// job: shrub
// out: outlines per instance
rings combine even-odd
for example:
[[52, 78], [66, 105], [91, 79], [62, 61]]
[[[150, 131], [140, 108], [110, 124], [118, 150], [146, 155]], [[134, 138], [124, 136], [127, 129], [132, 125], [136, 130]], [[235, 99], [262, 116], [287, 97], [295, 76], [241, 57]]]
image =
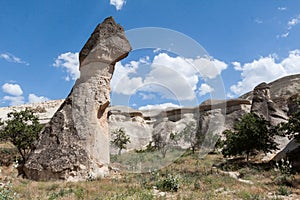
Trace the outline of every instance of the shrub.
[[169, 174], [166, 178], [159, 180], [157, 184], [156, 185], [157, 189], [161, 190], [162, 191], [172, 191], [177, 192], [179, 188], [179, 181], [178, 177], [174, 176]]
[[37, 117], [32, 110], [26, 108], [25, 110], [17, 112], [18, 111], [11, 112], [7, 114], [8, 118], [5, 122], [4, 126], [0, 132], [0, 136], [1, 140], [8, 141], [15, 145], [22, 158], [22, 161], [25, 162], [28, 158], [29, 155], [31, 151], [35, 148], [34, 143], [38, 137], [39, 132], [42, 130], [42, 126], [39, 122]]
[[265, 120], [263, 118], [259, 117], [253, 113], [248, 113], [243, 116], [240, 121], [235, 122], [234, 127], [234, 131], [226, 130], [222, 133], [225, 134], [226, 138], [222, 152], [225, 158], [227, 156], [245, 155], [248, 162], [250, 155], [260, 151], [267, 153], [277, 149], [278, 144], [274, 141], [274, 137], [276, 132], [269, 128], [269, 123]]
[[292, 166], [289, 160], [286, 160], [282, 159], [278, 162], [276, 162], [274, 171], [281, 173], [278, 175], [277, 176], [275, 180], [275, 183], [279, 185], [283, 185], [292, 186], [295, 179], [294, 175], [292, 173]]
[[112, 139], [111, 144], [118, 148], [119, 149], [118, 154], [119, 155], [120, 155], [122, 150], [127, 148], [127, 144], [131, 142], [130, 139], [131, 138], [127, 135], [126, 134], [124, 128], [120, 128], [118, 129], [117, 129], [112, 132], [112, 136], [113, 140]]

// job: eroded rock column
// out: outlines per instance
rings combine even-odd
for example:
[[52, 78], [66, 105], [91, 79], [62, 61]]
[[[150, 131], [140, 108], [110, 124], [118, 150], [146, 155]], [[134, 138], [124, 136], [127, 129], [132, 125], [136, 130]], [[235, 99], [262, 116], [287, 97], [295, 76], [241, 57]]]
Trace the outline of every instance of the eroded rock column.
[[24, 172], [28, 178], [36, 180], [62, 179], [71, 181], [78, 180], [82, 180], [104, 176], [108, 173], [109, 155], [109, 147], [110, 137], [107, 120], [107, 108], [110, 103], [110, 83], [114, 70], [115, 63], [126, 57], [131, 49], [131, 47], [125, 35], [124, 30], [120, 25], [116, 24], [113, 18], [109, 17], [98, 25], [87, 42], [84, 46], [79, 55], [80, 67], [80, 77], [76, 82], [69, 95], [41, 134], [36, 146], [36, 150], [31, 154], [29, 160], [25, 163]]

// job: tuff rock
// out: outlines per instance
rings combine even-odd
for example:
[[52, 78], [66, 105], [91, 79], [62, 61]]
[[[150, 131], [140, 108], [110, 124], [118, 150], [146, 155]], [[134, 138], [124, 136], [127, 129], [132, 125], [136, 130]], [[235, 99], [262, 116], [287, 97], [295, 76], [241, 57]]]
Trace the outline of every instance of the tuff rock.
[[114, 69], [115, 63], [126, 57], [131, 49], [130, 45], [121, 26], [115, 23], [113, 18], [109, 17], [96, 27], [94, 31], [80, 52], [79, 56], [80, 66], [80, 78], [76, 82], [68, 96], [55, 113], [40, 135], [35, 149], [30, 156], [24, 167], [24, 171], [27, 177], [34, 180], [38, 180], [61, 179], [70, 181], [83, 180], [90, 178], [102, 177], [108, 174], [110, 136], [107, 121], [107, 109], [110, 103], [110, 82]]
[[281, 122], [286, 122], [288, 118], [286, 114], [271, 100], [270, 90], [270, 86], [267, 83], [263, 82], [254, 88], [253, 93], [252, 101], [251, 112], [255, 113], [259, 116], [262, 116], [263, 118], [271, 123], [271, 125], [276, 125]]

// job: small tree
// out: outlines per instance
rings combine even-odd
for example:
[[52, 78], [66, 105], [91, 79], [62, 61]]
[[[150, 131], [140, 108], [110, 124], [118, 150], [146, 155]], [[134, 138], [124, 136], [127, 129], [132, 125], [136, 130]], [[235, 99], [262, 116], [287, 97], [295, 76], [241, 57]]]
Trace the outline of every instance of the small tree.
[[37, 117], [32, 110], [26, 108], [25, 110], [17, 112], [18, 111], [11, 112], [7, 114], [8, 119], [5, 122], [3, 127], [0, 131], [0, 138], [5, 141], [10, 141], [14, 145], [15, 145], [22, 158], [22, 161], [25, 162], [28, 158], [31, 151], [35, 148], [34, 143], [37, 140], [39, 132], [42, 130], [42, 126], [39, 122]]
[[195, 122], [189, 122], [186, 126], [181, 132], [180, 134], [183, 135], [184, 141], [189, 143], [191, 150], [192, 148], [192, 153], [194, 154], [197, 147], [198, 149], [202, 142], [203, 141], [204, 135], [201, 135], [198, 128], [196, 126]]
[[270, 131], [268, 122], [262, 118], [259, 117], [253, 113], [248, 113], [243, 116], [240, 121], [237, 121], [234, 125], [234, 131], [229, 130], [225, 130], [223, 133], [226, 137], [223, 148], [222, 153], [225, 157], [227, 156], [246, 155], [247, 162], [249, 160], [249, 156], [257, 151], [261, 151], [265, 153], [271, 152], [272, 150], [276, 150], [278, 144], [274, 141], [275, 131]]
[[[288, 137], [297, 139], [298, 142], [300, 142], [300, 110], [298, 110], [290, 116], [289, 120], [285, 123], [283, 123], [279, 124], [279, 129], [278, 129], [280, 133], [285, 133], [283, 134], [290, 136]], [[298, 105], [300, 104], [300, 99], [295, 100], [297, 101]]]
[[125, 132], [124, 128], [121, 128], [117, 129], [113, 131], [112, 130], [112, 135], [113, 141], [112, 139], [111, 144], [118, 148], [119, 149], [118, 154], [119, 155], [121, 155], [121, 151], [124, 149], [127, 149], [127, 144], [130, 143], [131, 143], [130, 138]]
[[155, 132], [152, 137], [153, 145], [154, 143], [154, 148], [155, 150], [159, 150], [161, 153], [163, 158], [165, 158], [166, 155], [168, 150], [178, 142], [178, 133], [173, 131], [174, 127], [173, 126], [170, 122], [163, 122], [165, 123], [161, 123], [158, 127], [155, 128]]

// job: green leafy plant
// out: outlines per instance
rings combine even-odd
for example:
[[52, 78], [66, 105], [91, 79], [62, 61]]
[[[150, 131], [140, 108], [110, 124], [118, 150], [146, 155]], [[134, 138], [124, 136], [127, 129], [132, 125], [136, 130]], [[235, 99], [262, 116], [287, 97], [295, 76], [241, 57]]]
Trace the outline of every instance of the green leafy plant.
[[168, 176], [158, 181], [158, 183], [156, 185], [157, 189], [161, 190], [162, 191], [168, 191], [177, 192], [179, 188], [179, 180], [177, 176], [174, 176], [170, 174]]
[[131, 143], [130, 138], [128, 135], [126, 135], [124, 128], [120, 128], [118, 129], [117, 129], [113, 131], [112, 132], [112, 139], [111, 144], [118, 148], [119, 149], [118, 154], [119, 155], [121, 155], [121, 151], [124, 149], [127, 149], [127, 144], [130, 143]]
[[278, 195], [287, 196], [290, 194], [289, 189], [288, 191], [287, 187], [283, 186], [280, 186], [277, 191], [277, 193]]
[[[290, 138], [294, 138], [297, 139], [298, 142], [300, 142], [300, 110], [298, 110], [290, 116], [288, 121], [285, 123], [280, 123], [278, 127], [279, 132], [282, 134], [288, 135]], [[296, 101], [299, 106], [300, 104], [300, 99], [297, 99]]]
[[294, 175], [292, 173], [292, 165], [288, 159], [287, 160], [281, 159], [281, 160], [275, 163], [274, 171], [281, 173], [275, 177], [275, 183], [279, 184], [280, 185], [285, 185], [292, 186], [295, 179]]
[[22, 158], [22, 161], [25, 162], [28, 158], [31, 151], [35, 148], [34, 143], [38, 137], [39, 132], [42, 130], [42, 126], [39, 122], [38, 118], [31, 109], [26, 109], [18, 112], [17, 111], [11, 112], [7, 114], [8, 119], [5, 122], [0, 132], [0, 138], [5, 141], [9, 141], [16, 146]]
[[274, 137], [277, 133], [275, 131], [271, 131], [271, 128], [269, 128], [269, 123], [265, 120], [263, 118], [259, 117], [253, 113], [248, 113], [243, 116], [240, 121], [237, 121], [234, 125], [234, 131], [230, 130], [225, 130], [223, 133], [226, 137], [223, 148], [222, 153], [225, 157], [229, 156], [246, 155], [246, 160], [248, 161], [250, 155], [260, 151], [267, 153], [277, 149], [278, 144], [275, 142]]

